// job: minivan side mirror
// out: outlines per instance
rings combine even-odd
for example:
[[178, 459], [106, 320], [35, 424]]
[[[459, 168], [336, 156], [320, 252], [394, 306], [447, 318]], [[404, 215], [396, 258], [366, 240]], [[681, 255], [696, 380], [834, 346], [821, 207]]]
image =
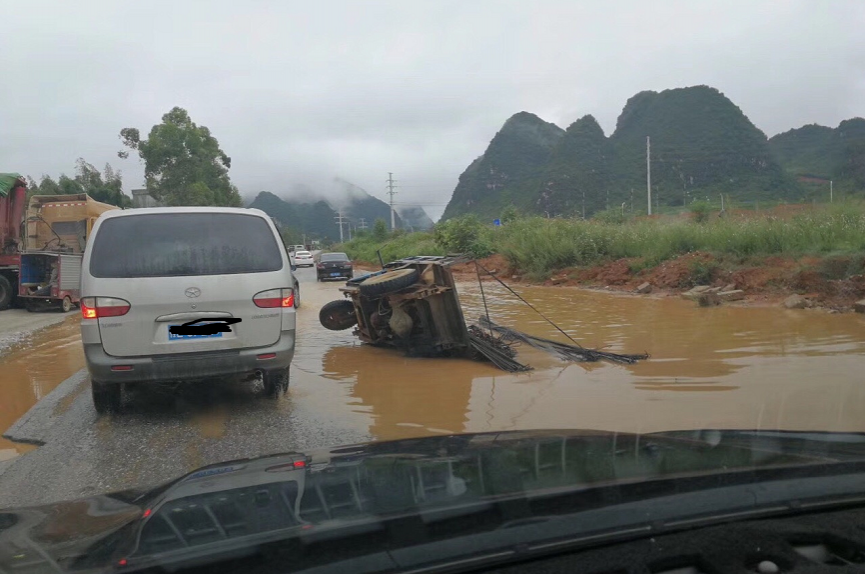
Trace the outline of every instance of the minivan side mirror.
[[291, 264], [290, 267], [291, 271], [293, 272], [298, 270], [298, 268], [295, 264]]

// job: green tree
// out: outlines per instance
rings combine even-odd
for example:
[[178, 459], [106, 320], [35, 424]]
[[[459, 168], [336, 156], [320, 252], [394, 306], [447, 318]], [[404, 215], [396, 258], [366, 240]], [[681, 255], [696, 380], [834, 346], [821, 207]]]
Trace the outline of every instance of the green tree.
[[38, 185], [33, 178], [28, 177], [28, 195], [65, 195], [86, 193], [93, 199], [123, 208], [131, 207], [132, 203], [131, 198], [122, 192], [122, 178], [120, 172], [115, 170], [107, 163], [103, 174], [92, 165], [86, 162], [82, 157], [76, 161], [75, 175], [74, 179], [62, 173], [57, 181], [53, 180], [50, 176], [44, 175]]
[[699, 200], [691, 203], [690, 208], [694, 221], [698, 223], [703, 223], [709, 220], [711, 214], [712, 208], [711, 204], [707, 201], [703, 200]]
[[63, 193], [58, 183], [49, 176], [43, 175], [38, 186], [33, 186], [30, 191], [30, 195], [59, 195]]
[[298, 230], [294, 228], [287, 226], [281, 225], [280, 230], [281, 234], [286, 245], [297, 245], [302, 243], [303, 239], [303, 234]]
[[473, 213], [437, 223], [433, 231], [435, 243], [442, 249], [449, 253], [466, 253], [476, 257], [483, 257], [489, 255], [492, 251], [485, 233], [485, 227]]
[[[138, 128], [123, 128], [120, 133], [121, 140], [126, 147], [137, 151], [145, 166], [145, 177], [146, 187], [151, 196], [170, 205], [200, 205], [241, 206], [240, 195], [228, 176], [231, 160], [221, 149], [217, 140], [206, 126], [198, 126], [191, 119], [187, 111], [179, 107], [175, 107], [161, 118], [163, 122], [152, 127], [147, 139], [141, 139]], [[122, 158], [128, 157], [128, 151], [121, 151], [117, 154]]]
[[[86, 193], [95, 200], [124, 208], [131, 207], [132, 203], [131, 198], [122, 192], [122, 173], [114, 170], [107, 162], [102, 173], [94, 166], [80, 157], [76, 163], [75, 176], [74, 180], [81, 189], [75, 193]], [[65, 176], [60, 176], [62, 181]]]
[[373, 239], [377, 241], [382, 241], [386, 240], [388, 235], [388, 231], [387, 224], [384, 219], [379, 218], [375, 220], [372, 233]]

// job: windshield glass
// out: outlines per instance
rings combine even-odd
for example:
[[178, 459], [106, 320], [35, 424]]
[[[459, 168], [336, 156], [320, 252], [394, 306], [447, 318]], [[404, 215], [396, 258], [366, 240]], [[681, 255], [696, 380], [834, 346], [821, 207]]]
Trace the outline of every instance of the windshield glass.
[[[229, 214], [202, 213], [138, 215], [109, 219], [104, 222], [98, 240], [94, 241], [90, 272], [95, 277], [120, 278], [251, 273], [274, 271], [282, 268], [280, 249], [265, 220], [259, 217]], [[137, 247], [127, 242], [132, 238], [139, 242]]]
[[[472, 556], [445, 557], [448, 551], [491, 552], [515, 572], [540, 553], [604, 544], [607, 552], [630, 536], [660, 554], [644, 564], [571, 566], [576, 573], [774, 571], [807, 572], [794, 547], [805, 542], [836, 562], [865, 565], [865, 514], [839, 532], [807, 528], [807, 540], [758, 541], [749, 530], [772, 507], [779, 521], [845, 499], [851, 510], [865, 500], [865, 367], [865, 2], [593, 1], [303, 1], [117, 3], [16, 1], [3, 11], [0, 106], [0, 571], [182, 569], [232, 554], [236, 570], [306, 569], [317, 558], [356, 560], [340, 573], [387, 563], [392, 571], [431, 572], [487, 567]], [[718, 527], [739, 522], [753, 550], [729, 568], [661, 553], [690, 544], [660, 537], [704, 532], [711, 517]], [[575, 516], [572, 548], [559, 519], [570, 511]]]

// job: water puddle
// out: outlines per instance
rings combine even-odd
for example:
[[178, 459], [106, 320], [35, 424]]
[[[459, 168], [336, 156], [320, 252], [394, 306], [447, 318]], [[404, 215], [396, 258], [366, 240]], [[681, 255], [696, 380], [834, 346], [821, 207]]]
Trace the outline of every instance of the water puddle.
[[[631, 366], [605, 363], [566, 364], [535, 349], [520, 348], [519, 359], [536, 369], [526, 374], [508, 374], [482, 363], [464, 360], [404, 358], [399, 352], [356, 344], [346, 332], [332, 333], [308, 323], [303, 337], [315, 348], [297, 355], [296, 366], [349, 388], [348, 397], [339, 399], [344, 409], [370, 416], [369, 432], [379, 440], [444, 433], [539, 428], [585, 428], [641, 432], [697, 428], [776, 428], [810, 430], [865, 431], [865, 393], [859, 378], [865, 356], [865, 320], [859, 315], [832, 315], [817, 311], [789, 311], [778, 308], [724, 306], [704, 309], [682, 299], [638, 297], [562, 288], [518, 287], [519, 292], [583, 346], [628, 353], [649, 352], [652, 359]], [[499, 288], [485, 285], [491, 317], [498, 322], [541, 337], [563, 340], [563, 336], [537, 314]], [[484, 311], [476, 284], [459, 286], [466, 317], [471, 321]]]
[[[59, 324], [47, 327], [26, 338], [12, 347], [0, 357], [0, 380], [2, 384], [2, 398], [0, 402], [0, 430], [5, 431], [34, 405], [67, 378], [85, 366], [77, 317], [73, 316]], [[0, 460], [9, 459], [34, 449], [33, 445], [19, 444], [0, 437]]]

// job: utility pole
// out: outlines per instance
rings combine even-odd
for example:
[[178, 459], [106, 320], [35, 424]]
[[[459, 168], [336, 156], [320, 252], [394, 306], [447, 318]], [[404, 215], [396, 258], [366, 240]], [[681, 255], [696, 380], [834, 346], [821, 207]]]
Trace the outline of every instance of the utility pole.
[[647, 176], [647, 189], [648, 211], [648, 215], [651, 216], [652, 214], [651, 187], [651, 171], [650, 148], [650, 137], [646, 135], [646, 154]]
[[830, 180], [830, 203], [833, 203], [833, 180]]
[[585, 204], [585, 191], [583, 188], [582, 193], [582, 218], [584, 221], [586, 217]]
[[343, 228], [343, 224], [346, 219], [342, 214], [341, 210], [338, 214], [335, 218], [335, 219], [339, 226], [340, 236], [340, 242], [342, 243], [344, 240]]
[[390, 197], [391, 221], [391, 230], [395, 230], [395, 212], [393, 202], [393, 197], [397, 192], [394, 191], [394, 185], [395, 181], [392, 177], [393, 173], [389, 172], [389, 177], [387, 181], [388, 185], [388, 193]]

